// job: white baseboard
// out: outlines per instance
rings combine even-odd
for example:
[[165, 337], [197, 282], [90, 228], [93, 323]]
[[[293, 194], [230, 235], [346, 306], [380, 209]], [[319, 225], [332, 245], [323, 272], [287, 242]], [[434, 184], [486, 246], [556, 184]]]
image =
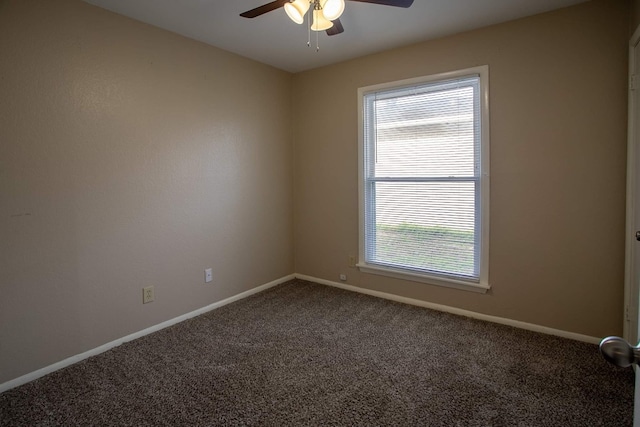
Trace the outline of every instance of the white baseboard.
[[295, 275], [292, 274], [273, 281], [212, 304], [169, 320], [116, 340], [110, 342], [98, 347], [63, 360], [30, 373], [4, 383], [0, 384], [0, 393], [22, 385], [93, 356], [100, 354], [122, 344], [136, 339], [202, 314], [247, 297], [295, 278]]
[[400, 296], [383, 292], [371, 290], [350, 285], [295, 273], [296, 278], [339, 288], [346, 290], [365, 294], [381, 298], [449, 313], [491, 322], [510, 326], [527, 330], [593, 344], [598, 344], [601, 338], [565, 331], [525, 322], [493, 316], [448, 306]]
[[595, 344], [600, 343], [600, 338], [574, 333], [510, 319], [498, 317], [452, 307], [362, 288], [296, 273], [278, 279], [228, 298], [129, 335], [80, 354], [68, 358], [30, 373], [4, 383], [0, 384], [0, 393], [22, 385], [93, 356], [97, 355], [125, 343], [155, 332], [165, 328], [239, 300], [295, 278], [330, 286], [394, 301], [491, 322], [570, 339]]

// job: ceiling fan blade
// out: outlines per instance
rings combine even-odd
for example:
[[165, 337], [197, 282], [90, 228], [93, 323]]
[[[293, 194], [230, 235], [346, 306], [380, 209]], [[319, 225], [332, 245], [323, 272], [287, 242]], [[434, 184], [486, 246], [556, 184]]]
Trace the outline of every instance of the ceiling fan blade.
[[333, 21], [332, 21], [334, 25], [330, 28], [326, 30], [327, 35], [332, 36], [332, 35], [336, 35], [341, 33], [344, 32], [344, 29], [339, 18]]
[[414, 0], [348, 0], [351, 1], [356, 1], [366, 3], [377, 4], [382, 5], [399, 7], [408, 8], [413, 4]]
[[276, 0], [245, 12], [241, 13], [240, 16], [247, 18], [254, 18], [284, 6], [285, 3], [289, 2], [289, 0]]

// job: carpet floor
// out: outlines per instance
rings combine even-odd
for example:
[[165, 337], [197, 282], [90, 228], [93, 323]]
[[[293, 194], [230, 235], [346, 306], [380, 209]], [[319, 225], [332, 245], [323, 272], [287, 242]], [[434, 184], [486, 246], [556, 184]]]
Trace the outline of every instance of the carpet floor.
[[597, 346], [384, 300], [300, 280], [294, 280], [120, 346], [19, 387], [0, 394], [0, 426], [179, 426], [183, 425], [302, 426], [384, 425], [389, 426], [632, 426], [634, 376], [632, 370], [611, 366], [599, 355]]

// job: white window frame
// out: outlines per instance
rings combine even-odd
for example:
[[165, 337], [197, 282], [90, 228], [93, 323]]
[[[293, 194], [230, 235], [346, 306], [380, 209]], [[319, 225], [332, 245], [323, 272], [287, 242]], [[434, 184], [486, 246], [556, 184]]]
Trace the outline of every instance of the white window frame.
[[[489, 231], [490, 169], [489, 94], [489, 67], [485, 65], [476, 67], [433, 75], [398, 81], [358, 88], [358, 133], [359, 145], [358, 149], [359, 203], [359, 261], [357, 266], [362, 272], [452, 288], [482, 293], [486, 292], [490, 289], [489, 280]], [[479, 281], [425, 273], [367, 263], [365, 257], [365, 180], [364, 99], [365, 95], [381, 91], [418, 85], [426, 83], [462, 78], [471, 76], [478, 76], [480, 80], [480, 166], [480, 205], [478, 209], [480, 214], [480, 242]]]

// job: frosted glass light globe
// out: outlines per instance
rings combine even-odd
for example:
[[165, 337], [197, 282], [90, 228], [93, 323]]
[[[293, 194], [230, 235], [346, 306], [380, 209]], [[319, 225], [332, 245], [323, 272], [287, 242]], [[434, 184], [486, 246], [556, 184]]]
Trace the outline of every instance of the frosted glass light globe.
[[296, 0], [289, 3], [285, 3], [284, 7], [285, 11], [291, 20], [298, 24], [302, 24], [304, 21], [304, 16], [308, 10], [310, 6], [309, 0]]
[[344, 10], [345, 6], [345, 0], [327, 0], [324, 4], [322, 10], [324, 16], [327, 20], [332, 21], [339, 18], [342, 14]]

